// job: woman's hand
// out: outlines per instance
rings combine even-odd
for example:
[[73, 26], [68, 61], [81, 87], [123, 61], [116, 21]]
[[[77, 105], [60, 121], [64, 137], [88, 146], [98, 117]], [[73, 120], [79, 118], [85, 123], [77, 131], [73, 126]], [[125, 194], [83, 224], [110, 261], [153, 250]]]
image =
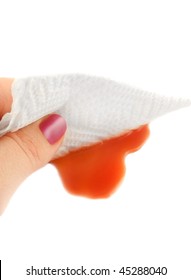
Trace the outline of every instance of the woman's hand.
[[[61, 144], [66, 130], [66, 122], [62, 117], [56, 114], [52, 114], [13, 133], [8, 133], [2, 137], [0, 137], [0, 214], [3, 212], [11, 197], [20, 184], [30, 175], [35, 171], [47, 164], [51, 160]], [[13, 79], [1, 78], [0, 81], [0, 120], [6, 113], [11, 111], [12, 100], [11, 87]]]

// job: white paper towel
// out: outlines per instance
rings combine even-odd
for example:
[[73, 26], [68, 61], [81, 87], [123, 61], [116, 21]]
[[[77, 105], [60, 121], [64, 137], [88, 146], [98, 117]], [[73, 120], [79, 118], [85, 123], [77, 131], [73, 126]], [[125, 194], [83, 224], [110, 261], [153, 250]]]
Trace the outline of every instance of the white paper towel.
[[11, 112], [4, 115], [0, 123], [0, 137], [8, 132], [17, 130], [51, 113], [57, 113], [63, 116], [66, 120], [68, 128], [63, 142], [55, 157], [58, 157], [78, 148], [89, 145], [113, 137], [140, 126], [149, 123], [156, 118], [171, 111], [190, 105], [191, 101], [185, 99], [161, 96], [156, 94], [140, 90], [108, 79], [79, 74], [70, 74], [66, 75], [32, 77], [14, 80], [12, 87], [13, 102]]

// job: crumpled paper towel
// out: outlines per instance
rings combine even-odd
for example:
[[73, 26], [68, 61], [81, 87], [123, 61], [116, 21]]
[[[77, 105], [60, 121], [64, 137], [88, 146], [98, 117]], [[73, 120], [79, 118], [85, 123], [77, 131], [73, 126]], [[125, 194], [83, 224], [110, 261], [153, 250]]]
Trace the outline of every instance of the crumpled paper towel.
[[148, 124], [154, 119], [171, 111], [190, 105], [191, 101], [185, 99], [161, 96], [156, 94], [144, 91], [104, 78], [78, 74], [68, 74], [66, 75], [46, 76], [22, 78], [14, 80], [12, 87], [13, 102], [11, 112], [4, 115], [0, 123], [0, 137], [8, 132], [17, 130], [51, 113], [57, 113], [61, 115], [66, 119], [67, 125], [67, 131], [62, 144], [55, 157], [56, 158], [78, 148], [96, 143], [105, 139], [116, 136], [132, 129], [135, 129], [144, 124]]

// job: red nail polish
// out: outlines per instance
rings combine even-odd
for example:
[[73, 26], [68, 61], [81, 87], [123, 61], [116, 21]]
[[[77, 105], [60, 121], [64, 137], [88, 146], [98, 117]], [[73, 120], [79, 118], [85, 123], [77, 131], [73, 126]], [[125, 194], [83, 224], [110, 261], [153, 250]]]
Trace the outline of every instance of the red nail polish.
[[49, 143], [52, 144], [56, 143], [64, 134], [66, 130], [66, 123], [65, 121], [60, 115], [56, 114], [51, 114], [47, 119], [43, 120], [39, 126], [40, 129], [43, 134]]

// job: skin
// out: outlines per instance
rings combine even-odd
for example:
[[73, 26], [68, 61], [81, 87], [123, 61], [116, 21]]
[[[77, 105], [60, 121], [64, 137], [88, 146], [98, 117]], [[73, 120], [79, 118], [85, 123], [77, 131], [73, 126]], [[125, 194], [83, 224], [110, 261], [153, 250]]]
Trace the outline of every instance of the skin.
[[8, 112], [10, 112], [12, 103], [11, 86], [14, 79], [12, 78], [0, 78], [0, 120], [4, 114]]
[[[11, 198], [14, 193], [22, 182], [30, 175], [37, 170], [45, 165], [51, 160], [61, 144], [63, 140], [63, 136], [55, 143], [51, 145], [44, 136], [39, 128], [40, 123], [48, 117], [46, 117], [32, 124], [13, 133], [8, 133], [2, 137], [0, 137], [0, 159], [1, 163], [0, 168], [0, 214], [2, 214]], [[12, 101], [11, 88], [14, 78], [0, 78], [0, 121], [5, 113], [12, 111], [11, 110]]]

